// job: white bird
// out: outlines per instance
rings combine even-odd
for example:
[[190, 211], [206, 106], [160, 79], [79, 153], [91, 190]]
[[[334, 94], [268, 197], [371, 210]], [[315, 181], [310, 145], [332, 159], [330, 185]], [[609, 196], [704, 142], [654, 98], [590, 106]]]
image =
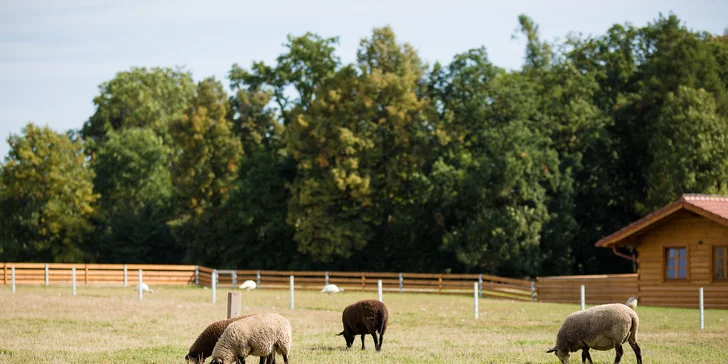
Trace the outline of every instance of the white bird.
[[[154, 292], [147, 284], [142, 282], [141, 285], [142, 292], [154, 293]], [[139, 285], [138, 285], [134, 287], [138, 290], [139, 289]]]
[[257, 286], [255, 281], [249, 280], [247, 280], [240, 284], [238, 288], [241, 289], [251, 290], [256, 289]]
[[327, 293], [331, 294], [332, 293], [337, 293], [342, 292], [345, 290], [343, 288], [339, 288], [337, 285], [333, 284], [326, 284], [321, 291], [323, 293]]
[[638, 302], [638, 298], [634, 296], [632, 296], [627, 300], [625, 304], [634, 310], [636, 310]]

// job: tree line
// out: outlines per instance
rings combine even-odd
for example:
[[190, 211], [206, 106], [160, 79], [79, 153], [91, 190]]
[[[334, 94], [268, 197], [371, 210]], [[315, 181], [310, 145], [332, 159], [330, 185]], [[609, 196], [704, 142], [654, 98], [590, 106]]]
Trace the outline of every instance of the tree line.
[[728, 185], [728, 37], [688, 29], [675, 15], [662, 16], [642, 27], [617, 23], [600, 36], [570, 35], [558, 43], [540, 39], [537, 25], [526, 16], [519, 17], [518, 35], [527, 41], [523, 68], [509, 71], [492, 64], [484, 47], [456, 54], [449, 64], [427, 64], [410, 44], [399, 42], [389, 27], [377, 28], [360, 43], [354, 63], [343, 63], [336, 53], [338, 39], [311, 34], [288, 37], [284, 52], [273, 63], [255, 62], [247, 68], [232, 65], [228, 88], [212, 77], [196, 83], [185, 69], [133, 68], [100, 85], [93, 115], [77, 130], [61, 133], [31, 123], [7, 140], [11, 149], [0, 170], [0, 261], [204, 264], [221, 268], [473, 272], [513, 276], [622, 272], [631, 270], [631, 263], [593, 245], [597, 240], [677, 198], [682, 193], [727, 193]]

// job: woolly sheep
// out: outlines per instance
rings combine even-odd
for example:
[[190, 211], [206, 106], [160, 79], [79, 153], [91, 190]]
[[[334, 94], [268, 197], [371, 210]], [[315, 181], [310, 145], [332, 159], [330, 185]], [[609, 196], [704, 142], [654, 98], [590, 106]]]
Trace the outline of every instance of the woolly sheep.
[[321, 293], [327, 293], [331, 294], [332, 293], [337, 293], [342, 292], [345, 290], [343, 288], [339, 288], [337, 285], [333, 284], [327, 284], [322, 288]]
[[[141, 288], [143, 292], [154, 293], [154, 292], [148, 285], [148, 284], [142, 282], [141, 284]], [[139, 290], [139, 285], [138, 285], [134, 287], [136, 288], [135, 289]]]
[[[339, 335], [343, 335], [346, 341], [347, 349], [351, 347], [354, 341], [356, 335], [361, 335], [362, 347], [363, 351], [365, 348], [365, 336], [368, 334], [372, 335], [375, 345], [376, 351], [381, 351], [383, 340], [383, 336], [387, 329], [388, 315], [388, 310], [382, 302], [377, 300], [362, 300], [348, 306], [344, 310], [342, 316], [342, 321], [344, 329]], [[379, 332], [379, 339], [377, 339], [376, 332]]]
[[634, 311], [622, 303], [595, 306], [588, 309], [570, 314], [565, 319], [557, 335], [556, 345], [546, 353], [554, 352], [563, 364], [568, 363], [570, 352], [582, 351], [582, 363], [586, 362], [593, 363], [589, 353], [589, 349], [602, 350], [616, 349], [615, 364], [620, 362], [623, 353], [622, 344], [628, 342], [635, 353], [638, 364], [642, 364], [641, 351], [636, 340], [639, 323], [638, 315]]
[[232, 323], [238, 320], [250, 317], [251, 315], [247, 315], [243, 316], [239, 316], [224, 320], [216, 321], [209, 325], [199, 334], [197, 338], [191, 346], [188, 353], [185, 357], [185, 361], [196, 363], [203, 363], [205, 359], [211, 355], [214, 347], [220, 337], [226, 328]]
[[253, 290], [256, 289], [257, 285], [255, 281], [250, 280], [246, 280], [241, 284], [239, 285], [239, 289]]
[[629, 307], [634, 310], [636, 310], [638, 303], [638, 298], [634, 296], [632, 296], [627, 300], [625, 304]]
[[245, 358], [249, 355], [264, 357], [269, 355], [274, 358], [275, 353], [282, 354], [285, 364], [288, 364], [288, 356], [292, 343], [292, 329], [287, 319], [277, 314], [261, 314], [231, 323], [225, 330], [213, 349], [211, 364], [234, 364], [238, 362], [245, 363]]

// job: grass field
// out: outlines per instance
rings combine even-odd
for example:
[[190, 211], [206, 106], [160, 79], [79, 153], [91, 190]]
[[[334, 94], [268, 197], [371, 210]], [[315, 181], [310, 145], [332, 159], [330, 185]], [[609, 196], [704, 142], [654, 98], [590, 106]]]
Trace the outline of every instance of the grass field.
[[[278, 312], [290, 320], [295, 335], [290, 363], [559, 363], [554, 355], [544, 352], [554, 344], [556, 332], [565, 316], [578, 309], [578, 305], [515, 302], [502, 300], [480, 299], [480, 320], [473, 320], [473, 297], [404, 294], [385, 294], [383, 299], [390, 311], [389, 326], [381, 353], [375, 352], [372, 337], [367, 337], [367, 349], [360, 352], [358, 336], [352, 351], [345, 350], [344, 338], [334, 335], [342, 330], [341, 312], [346, 305], [360, 299], [376, 297], [376, 293], [345, 293], [333, 295], [301, 291], [296, 292], [294, 311], [289, 308], [288, 291], [260, 291], [243, 292], [244, 313]], [[160, 287], [140, 302], [133, 288], [79, 287], [77, 296], [71, 296], [71, 287], [37, 287], [19, 286], [15, 295], [5, 286], [0, 288], [0, 363], [184, 363], [183, 356], [200, 331], [213, 321], [225, 318], [227, 289], [218, 289], [217, 304], [211, 304], [211, 290], [194, 287]], [[638, 339], [645, 363], [728, 363], [728, 310], [706, 310], [705, 331], [698, 330], [698, 310], [638, 307], [641, 323]], [[614, 351], [603, 352], [591, 351], [595, 363], [612, 363]], [[635, 363], [635, 356], [626, 344], [623, 363]], [[580, 362], [580, 353], [572, 354], [571, 363]], [[248, 357], [248, 363], [257, 362], [257, 358]]]

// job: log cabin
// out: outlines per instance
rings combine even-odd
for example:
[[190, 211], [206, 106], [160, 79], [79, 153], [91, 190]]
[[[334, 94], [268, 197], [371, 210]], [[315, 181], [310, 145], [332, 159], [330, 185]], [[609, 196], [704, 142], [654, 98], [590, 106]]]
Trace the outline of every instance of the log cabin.
[[610, 248], [618, 255], [627, 258], [632, 257], [618, 251], [619, 248], [632, 247], [636, 252], [637, 271], [638, 277], [637, 286], [640, 305], [696, 308], [699, 301], [699, 288], [703, 286], [705, 307], [728, 309], [728, 196], [685, 194], [678, 200], [630, 224], [597, 242], [595, 246]]

